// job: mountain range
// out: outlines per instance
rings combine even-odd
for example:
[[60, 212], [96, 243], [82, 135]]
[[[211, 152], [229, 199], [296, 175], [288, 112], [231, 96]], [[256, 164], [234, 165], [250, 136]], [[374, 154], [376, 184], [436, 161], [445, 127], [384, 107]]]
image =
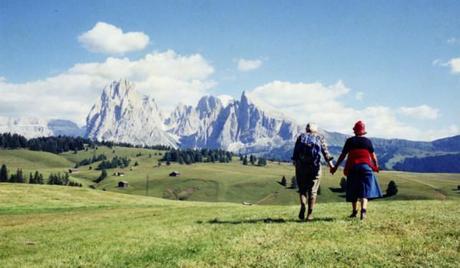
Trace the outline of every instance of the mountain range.
[[[140, 94], [135, 88], [134, 84], [126, 80], [112, 82], [104, 88], [100, 97], [92, 107], [86, 119], [86, 126], [81, 128], [71, 121], [65, 120], [42, 120], [34, 118], [22, 118], [16, 119], [0, 117], [0, 132], [14, 132], [29, 137], [56, 135], [84, 136], [96, 140], [107, 140], [142, 145], [165, 145], [177, 148], [219, 148], [243, 154], [254, 154], [263, 155], [273, 159], [286, 160], [290, 159], [295, 138], [303, 131], [304, 127], [297, 124], [291, 119], [276, 111], [268, 109], [243, 92], [240, 98], [230, 100], [212, 96], [203, 96], [195, 106], [180, 104], [169, 114], [163, 113], [153, 98]], [[380, 159], [381, 166], [385, 168], [411, 171], [450, 172], [457, 172], [459, 164], [454, 161], [460, 152], [460, 135], [430, 142], [423, 142], [398, 139], [388, 139], [372, 138], [375, 147]], [[325, 137], [333, 154], [338, 155], [345, 141], [348, 136], [340, 133], [319, 130]], [[437, 159], [454, 163], [452, 168], [436, 164]], [[417, 167], [418, 162], [423, 168]]]

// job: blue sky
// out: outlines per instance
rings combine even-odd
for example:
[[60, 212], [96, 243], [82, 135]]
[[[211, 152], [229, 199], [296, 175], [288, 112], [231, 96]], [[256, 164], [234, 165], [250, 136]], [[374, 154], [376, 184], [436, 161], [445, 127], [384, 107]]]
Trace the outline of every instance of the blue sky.
[[[0, 76], [5, 78], [0, 86], [1, 102], [0, 115], [13, 116], [42, 115], [46, 117], [63, 117], [83, 122], [88, 103], [77, 113], [48, 109], [36, 113], [27, 108], [18, 109], [20, 92], [32, 91], [39, 96], [53, 94], [53, 90], [42, 90], [46, 85], [36, 86], [37, 82], [66, 73], [77, 64], [106, 62], [107, 58], [126, 58], [132, 61], [142, 60], [148, 54], [174, 50], [176, 60], [198, 54], [205, 63], [213, 69], [212, 73], [204, 71], [195, 77], [180, 78], [176, 85], [186, 81], [189, 86], [183, 89], [207, 94], [239, 96], [243, 90], [252, 91], [252, 96], [302, 122], [312, 119], [330, 130], [345, 131], [351, 122], [359, 117], [365, 118], [376, 136], [418, 139], [430, 139], [459, 133], [460, 67], [452, 60], [460, 57], [460, 1], [184, 1], [55, 1], [10, 1], [0, 0]], [[92, 29], [99, 21], [129, 32], [141, 32], [150, 39], [144, 48], [121, 53], [93, 52], [77, 38]], [[299, 96], [320, 101], [311, 96], [317, 89], [319, 96], [332, 98], [334, 102], [323, 105], [331, 109], [326, 116], [320, 109], [312, 110], [315, 105], [306, 100], [304, 107], [297, 102], [295, 108], [287, 107], [291, 100], [279, 101], [284, 91], [291, 92], [290, 96]], [[77, 94], [91, 90], [91, 97], [97, 96], [102, 88], [86, 89], [76, 85], [67, 93]], [[240, 59], [259, 63], [257, 68], [243, 71], [237, 67]], [[161, 89], [145, 89], [162, 104]], [[192, 86], [190, 79], [202, 81], [203, 87]], [[341, 109], [349, 112], [350, 116], [341, 121]], [[164, 103], [165, 109], [173, 104], [170, 99]], [[13, 89], [17, 94], [8, 99]], [[341, 93], [341, 84], [348, 89]], [[22, 107], [29, 107], [30, 103], [25, 102]], [[285, 84], [273, 84], [280, 80]], [[98, 84], [90, 82], [81, 85]]]

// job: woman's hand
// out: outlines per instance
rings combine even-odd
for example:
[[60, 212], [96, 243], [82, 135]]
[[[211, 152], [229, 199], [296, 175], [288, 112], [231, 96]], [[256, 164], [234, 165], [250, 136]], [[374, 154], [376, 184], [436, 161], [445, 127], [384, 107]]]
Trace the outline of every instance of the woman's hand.
[[337, 170], [337, 166], [334, 166], [330, 168], [330, 172], [333, 176], [334, 174]]

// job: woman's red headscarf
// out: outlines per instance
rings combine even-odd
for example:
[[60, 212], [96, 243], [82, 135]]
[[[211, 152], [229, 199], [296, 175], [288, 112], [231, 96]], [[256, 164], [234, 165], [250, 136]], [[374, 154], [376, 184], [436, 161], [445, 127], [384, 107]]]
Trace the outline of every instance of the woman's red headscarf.
[[365, 126], [364, 121], [363, 123], [360, 119], [360, 121], [356, 122], [353, 128], [354, 133], [357, 135], [364, 135], [368, 132], [365, 131]]

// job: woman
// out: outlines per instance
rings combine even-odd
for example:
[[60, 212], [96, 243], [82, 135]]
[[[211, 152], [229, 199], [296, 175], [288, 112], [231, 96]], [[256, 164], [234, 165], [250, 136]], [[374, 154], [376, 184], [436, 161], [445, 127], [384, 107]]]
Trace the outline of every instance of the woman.
[[340, 156], [334, 168], [330, 168], [333, 175], [348, 153], [347, 161], [345, 165], [344, 173], [347, 177], [347, 181], [346, 198], [347, 202], [352, 202], [352, 206], [353, 210], [350, 216], [352, 218], [356, 217], [358, 212], [357, 205], [358, 200], [361, 201], [361, 220], [366, 218], [367, 205], [368, 199], [377, 198], [382, 196], [382, 194], [376, 178], [373, 172], [374, 171], [378, 172], [379, 169], [375, 152], [372, 143], [368, 138], [364, 137], [366, 133], [365, 129], [365, 125], [362, 121], [358, 121], [353, 128], [355, 136], [347, 139]]

